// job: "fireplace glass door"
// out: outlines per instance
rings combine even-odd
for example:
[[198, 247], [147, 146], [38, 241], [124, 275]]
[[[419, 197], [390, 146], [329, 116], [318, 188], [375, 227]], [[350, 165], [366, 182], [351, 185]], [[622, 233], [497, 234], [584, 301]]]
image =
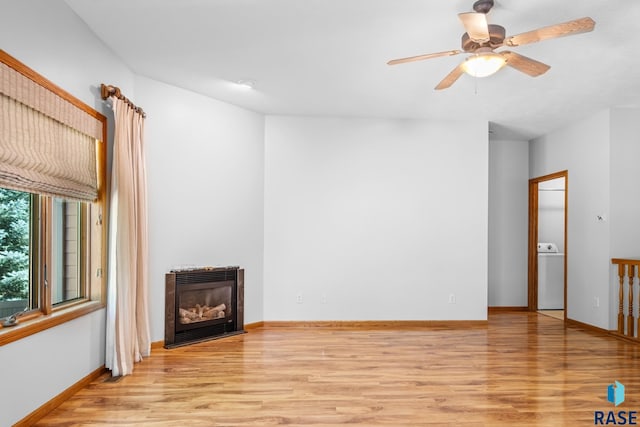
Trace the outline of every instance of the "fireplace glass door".
[[183, 285], [177, 289], [176, 308], [176, 331], [201, 327], [207, 325], [229, 322], [233, 322], [233, 308], [235, 305], [234, 281], [203, 283]]

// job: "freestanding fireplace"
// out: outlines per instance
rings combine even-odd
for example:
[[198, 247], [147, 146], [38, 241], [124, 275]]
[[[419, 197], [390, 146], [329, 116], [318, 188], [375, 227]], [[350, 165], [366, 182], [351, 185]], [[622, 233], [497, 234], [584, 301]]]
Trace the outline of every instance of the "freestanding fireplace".
[[237, 267], [204, 267], [190, 269], [174, 270], [166, 274], [165, 281], [166, 296], [165, 311], [165, 348], [170, 348], [207, 340], [244, 333], [243, 305], [244, 301], [244, 270]]

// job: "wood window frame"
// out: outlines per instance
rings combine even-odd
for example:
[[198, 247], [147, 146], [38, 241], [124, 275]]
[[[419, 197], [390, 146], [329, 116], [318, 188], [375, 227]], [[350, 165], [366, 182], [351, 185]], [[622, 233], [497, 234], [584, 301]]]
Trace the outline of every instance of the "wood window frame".
[[[19, 317], [17, 326], [3, 327], [0, 323], [0, 346], [13, 342], [104, 308], [106, 306], [107, 218], [108, 209], [106, 188], [107, 176], [107, 118], [97, 111], [0, 49], [0, 61], [73, 105], [101, 122], [102, 126], [102, 140], [96, 142], [97, 177], [98, 191], [97, 199], [86, 208], [87, 232], [82, 232], [82, 239], [87, 239], [84, 243], [88, 247], [86, 263], [88, 271], [83, 274], [84, 297], [73, 302], [52, 306], [50, 288], [44, 284], [51, 282], [50, 271], [45, 271], [42, 261], [32, 271], [30, 277], [31, 281], [37, 281], [37, 285], [30, 285], [37, 293], [38, 308], [30, 311]], [[50, 238], [50, 219], [51, 201], [48, 197], [38, 197], [38, 208], [41, 218], [49, 218], [49, 221], [39, 221], [38, 225], [32, 224], [31, 229], [37, 239]], [[39, 255], [47, 260], [51, 259], [50, 246], [45, 245]]]

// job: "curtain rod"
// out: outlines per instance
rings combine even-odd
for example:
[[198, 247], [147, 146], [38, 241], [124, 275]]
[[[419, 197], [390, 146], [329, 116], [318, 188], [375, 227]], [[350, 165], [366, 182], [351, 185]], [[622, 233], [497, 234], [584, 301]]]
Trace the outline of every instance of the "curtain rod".
[[142, 108], [138, 107], [132, 102], [122, 94], [120, 88], [110, 85], [101, 84], [101, 96], [103, 100], [105, 100], [112, 95], [119, 99], [123, 100], [137, 112], [142, 115], [143, 118], [146, 118], [146, 114], [144, 112]]

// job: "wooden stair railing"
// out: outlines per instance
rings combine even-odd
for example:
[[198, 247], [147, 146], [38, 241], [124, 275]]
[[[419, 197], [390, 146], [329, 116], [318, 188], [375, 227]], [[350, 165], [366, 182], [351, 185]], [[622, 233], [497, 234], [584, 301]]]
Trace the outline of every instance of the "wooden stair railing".
[[[637, 322], [637, 329], [634, 317], [634, 281], [637, 271], [640, 278], [640, 259], [635, 259], [613, 258], [611, 263], [618, 266], [619, 288], [619, 300], [617, 322], [617, 333], [632, 338], [636, 337], [635, 331], [640, 332], [640, 315]], [[624, 309], [625, 295], [624, 288], [625, 276], [627, 277], [628, 289], [628, 295], [627, 299], [628, 309], [626, 316], [626, 329], [625, 326], [625, 316]]]

